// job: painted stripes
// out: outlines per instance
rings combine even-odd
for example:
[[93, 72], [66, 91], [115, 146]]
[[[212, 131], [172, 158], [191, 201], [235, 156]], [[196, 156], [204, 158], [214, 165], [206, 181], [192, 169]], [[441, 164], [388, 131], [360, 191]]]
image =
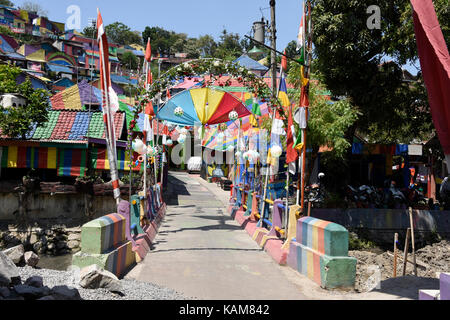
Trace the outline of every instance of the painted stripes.
[[296, 237], [296, 241], [301, 244], [314, 250], [322, 254], [328, 254], [328, 250], [329, 246], [326, 246], [325, 239], [325, 231], [327, 227], [331, 222], [318, 219], [311, 217], [304, 217], [298, 220], [298, 224]]
[[1, 168], [22, 168], [57, 169], [57, 149], [52, 147], [51, 148], [39, 147], [31, 147], [9, 146], [0, 147], [2, 151], [1, 154]]

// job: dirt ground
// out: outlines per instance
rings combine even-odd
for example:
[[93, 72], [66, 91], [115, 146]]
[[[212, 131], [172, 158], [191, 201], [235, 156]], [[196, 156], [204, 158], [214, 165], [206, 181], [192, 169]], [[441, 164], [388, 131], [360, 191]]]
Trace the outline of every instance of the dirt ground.
[[[368, 292], [376, 287], [377, 270], [376, 265], [381, 273], [381, 281], [393, 278], [393, 272], [394, 258], [393, 251], [384, 251], [380, 249], [370, 249], [370, 251], [359, 250], [349, 251], [349, 255], [358, 259], [357, 266], [355, 290], [358, 292]], [[416, 250], [417, 276], [425, 278], [438, 278], [440, 272], [450, 272], [450, 241], [446, 240], [423, 247], [422, 249]], [[403, 273], [403, 248], [397, 251], [397, 277], [401, 277]], [[405, 276], [414, 274], [413, 264], [407, 263]], [[413, 261], [411, 249], [406, 260]]]

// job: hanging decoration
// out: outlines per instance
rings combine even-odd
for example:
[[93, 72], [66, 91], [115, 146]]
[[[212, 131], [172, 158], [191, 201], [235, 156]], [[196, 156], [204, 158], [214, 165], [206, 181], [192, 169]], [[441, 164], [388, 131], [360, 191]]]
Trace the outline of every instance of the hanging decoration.
[[180, 144], [184, 144], [186, 139], [186, 135], [181, 135], [178, 137], [178, 141]]
[[275, 146], [273, 146], [270, 151], [272, 157], [277, 158], [278, 158], [282, 155], [282, 151], [283, 152], [281, 147], [277, 145]]
[[174, 111], [174, 115], [178, 117], [182, 117], [184, 115], [184, 111], [181, 107], [177, 107]]
[[219, 126], [219, 130], [222, 131], [226, 131], [228, 129], [228, 125], [225, 123], [221, 123]]
[[235, 111], [231, 111], [228, 116], [229, 116], [229, 120], [231, 121], [235, 121], [237, 120], [239, 116], [237, 112]]

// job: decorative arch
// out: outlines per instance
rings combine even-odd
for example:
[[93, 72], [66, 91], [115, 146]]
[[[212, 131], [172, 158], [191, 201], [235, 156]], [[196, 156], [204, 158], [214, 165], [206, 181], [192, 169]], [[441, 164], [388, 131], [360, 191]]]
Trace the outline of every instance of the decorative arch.
[[[193, 77], [197, 76], [208, 75], [209, 79], [203, 84], [203, 87], [208, 87], [225, 74], [231, 77], [223, 84], [228, 87], [230, 79], [234, 79], [249, 89], [251, 93], [258, 97], [264, 102], [268, 101], [273, 106], [280, 106], [279, 99], [272, 97], [272, 91], [262, 78], [254, 74], [244, 67], [236, 63], [214, 58], [204, 58], [192, 60], [176, 66], [170, 69], [153, 82], [149, 90], [142, 88], [140, 94], [136, 98], [136, 104], [133, 113], [134, 117], [130, 124], [128, 135], [128, 144], [127, 149], [131, 152], [132, 144], [132, 139], [137, 120], [145, 107], [160, 94], [170, 88], [172, 82], [182, 77]], [[141, 79], [141, 83], [145, 83], [145, 79]]]

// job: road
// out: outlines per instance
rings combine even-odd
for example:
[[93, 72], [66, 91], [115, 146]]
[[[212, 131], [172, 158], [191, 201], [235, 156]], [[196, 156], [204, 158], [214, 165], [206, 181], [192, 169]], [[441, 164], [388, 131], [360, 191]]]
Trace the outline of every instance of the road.
[[154, 247], [144, 260], [128, 273], [125, 277], [156, 284], [173, 289], [193, 299], [212, 300], [312, 300], [320, 299], [333, 300], [395, 300], [414, 299], [420, 289], [432, 289], [429, 278], [400, 277], [381, 282], [382, 289], [362, 293], [325, 290], [308, 278], [286, 266], [280, 266], [266, 253], [259, 247], [239, 224], [232, 219], [227, 211], [229, 192], [225, 192], [214, 184], [208, 183], [196, 175], [192, 175], [182, 172], [169, 172], [169, 189], [164, 199], [168, 203], [166, 216], [155, 239]]
[[126, 277], [157, 284], [171, 288], [191, 298], [216, 300], [265, 299], [275, 300], [304, 299], [298, 288], [281, 270], [287, 267], [281, 267], [272, 260], [230, 216], [224, 205], [227, 193], [221, 197], [214, 194], [204, 185], [199, 177], [172, 171], [169, 176], [169, 192], [165, 199], [168, 203], [166, 216], [156, 237], [153, 250], [147, 255], [143, 262], [137, 265]]

